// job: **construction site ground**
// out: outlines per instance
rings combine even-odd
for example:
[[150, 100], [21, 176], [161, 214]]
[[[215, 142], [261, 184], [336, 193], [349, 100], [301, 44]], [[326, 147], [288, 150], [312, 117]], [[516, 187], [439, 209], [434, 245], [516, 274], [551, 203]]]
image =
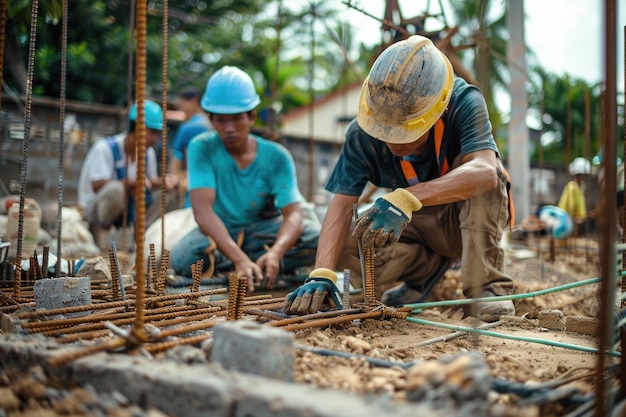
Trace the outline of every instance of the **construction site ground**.
[[[479, 352], [488, 366], [491, 377], [530, 387], [546, 384], [558, 390], [574, 389], [582, 396], [593, 394], [597, 355], [591, 351], [597, 347], [597, 283], [566, 290], [514, 301], [517, 316], [503, 319], [488, 330], [517, 338], [512, 339], [454, 331], [454, 326], [479, 327], [485, 324], [464, 316], [462, 307], [429, 308], [411, 317], [446, 324], [451, 328], [442, 328], [401, 319], [366, 319], [295, 331], [296, 352], [293, 382], [287, 390], [276, 381], [237, 386], [237, 391], [264, 391], [259, 386], [276, 387], [267, 396], [271, 412], [257, 404], [256, 410], [244, 412], [246, 402], [241, 398], [233, 414], [197, 414], [193, 402], [165, 403], [127, 387], [110, 392], [97, 376], [86, 383], [79, 376], [86, 365], [61, 372], [66, 378], [56, 378], [54, 369], [37, 363], [31, 349], [45, 352], [44, 357], [58, 349], [73, 349], [72, 343], [56, 346], [53, 338], [6, 335], [0, 338], [0, 349], [5, 354], [0, 381], [0, 406], [7, 416], [96, 415], [116, 416], [259, 415], [372, 415], [383, 412], [387, 415], [410, 415], [426, 403], [431, 416], [438, 416], [437, 409], [448, 410], [440, 415], [466, 415], [477, 410], [456, 405], [458, 414], [449, 411], [441, 398], [424, 398], [423, 402], [415, 401], [415, 379], [412, 373], [417, 367], [469, 352]], [[509, 245], [506, 270], [515, 280], [517, 293], [521, 294], [580, 281], [600, 275], [597, 240], [590, 237], [557, 242], [552, 257], [548, 237]], [[488, 409], [482, 415], [505, 416], [559, 416], [571, 411], [567, 402], [547, 398], [531, 400], [515, 393], [497, 393], [491, 389]], [[172, 363], [202, 370], [203, 375], [216, 373], [223, 379], [224, 370], [209, 364], [211, 343], [199, 343], [193, 346], [178, 347], [147, 359], [151, 363]], [[458, 299], [461, 292], [460, 269], [450, 269], [431, 297], [430, 301]], [[554, 320], [542, 323], [539, 312], [558, 309], [562, 314], [562, 323], [571, 318], [573, 327], [559, 329]], [[88, 361], [116, 363], [123, 354], [109, 353], [106, 358], [96, 354]], [[442, 365], [431, 374], [450, 380], [449, 369]], [[336, 398], [345, 398], [339, 408], [353, 406], [353, 410], [337, 413]], [[179, 386], [181, 397], [194, 390], [186, 383]], [[146, 359], [136, 354], [130, 362], [138, 364]], [[18, 360], [18, 369], [8, 363], [13, 354]], [[250, 401], [252, 393], [239, 393], [240, 397]], [[67, 374], [72, 374], [76, 385], [67, 383]], [[19, 354], [14, 345], [29, 345]], [[263, 322], [262, 317], [243, 317]], [[279, 297], [286, 293], [272, 292], [272, 296]]]

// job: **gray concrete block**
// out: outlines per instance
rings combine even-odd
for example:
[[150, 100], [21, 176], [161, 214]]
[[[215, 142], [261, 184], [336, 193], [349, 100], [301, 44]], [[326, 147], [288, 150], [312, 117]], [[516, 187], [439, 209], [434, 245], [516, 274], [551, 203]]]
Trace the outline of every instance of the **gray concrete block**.
[[215, 327], [211, 355], [211, 361], [220, 363], [224, 368], [237, 371], [288, 381], [294, 381], [294, 363], [295, 357], [294, 342], [295, 338], [293, 333], [277, 328], [261, 325], [255, 322], [243, 320], [218, 323]]
[[[36, 281], [34, 287], [36, 309], [51, 309], [72, 307], [76, 306], [89, 305], [92, 303], [91, 292], [91, 283], [89, 277], [62, 277], [58, 278], [42, 279]], [[70, 317], [88, 314], [88, 313], [74, 313], [66, 315]]]
[[594, 336], [598, 336], [598, 329], [599, 321], [594, 318], [585, 317], [581, 316], [568, 316], [565, 321], [566, 327], [566, 331], [575, 332], [588, 335]]
[[563, 314], [560, 310], [543, 310], [538, 313], [539, 326], [543, 327], [547, 329], [556, 330], [565, 330], [565, 318]]

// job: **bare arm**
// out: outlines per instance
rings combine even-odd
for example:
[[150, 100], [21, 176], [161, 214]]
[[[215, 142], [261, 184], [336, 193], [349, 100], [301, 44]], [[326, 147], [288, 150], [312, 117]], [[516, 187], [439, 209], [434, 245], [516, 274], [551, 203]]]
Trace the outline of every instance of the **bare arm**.
[[179, 184], [179, 188], [183, 194], [186, 192], [188, 184], [187, 173], [184, 167], [183, 161], [176, 158], [172, 158], [170, 164], [170, 172], [178, 178]]
[[319, 239], [315, 265], [316, 268], [324, 268], [335, 269], [338, 257], [345, 243], [353, 217], [353, 206], [357, 201], [359, 197], [335, 194], [330, 203], [326, 214], [324, 218]]
[[407, 188], [410, 192], [418, 198], [424, 206], [431, 206], [465, 200], [495, 188], [498, 182], [497, 171], [498, 161], [495, 152], [491, 150], [482, 150], [465, 155], [461, 160], [461, 164], [445, 175], [431, 181], [423, 182]]

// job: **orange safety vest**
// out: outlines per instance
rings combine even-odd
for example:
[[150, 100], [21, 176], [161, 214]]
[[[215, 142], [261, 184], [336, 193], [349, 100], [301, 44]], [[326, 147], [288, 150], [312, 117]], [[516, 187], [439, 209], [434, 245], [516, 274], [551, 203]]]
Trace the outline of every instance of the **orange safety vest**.
[[[442, 119], [438, 119], [434, 126], [434, 136], [435, 152], [440, 176], [444, 175], [450, 171], [450, 166], [445, 155], [441, 155], [441, 149], [443, 141], [443, 136], [445, 125]], [[400, 162], [403, 173], [410, 185], [414, 185], [418, 183], [419, 179], [411, 161], [407, 159], [402, 159]], [[503, 166], [503, 172], [507, 180], [507, 184], [506, 185], [508, 197], [509, 223], [512, 229], [514, 225], [514, 214], [515, 212], [513, 199], [511, 189], [511, 183], [509, 174]]]

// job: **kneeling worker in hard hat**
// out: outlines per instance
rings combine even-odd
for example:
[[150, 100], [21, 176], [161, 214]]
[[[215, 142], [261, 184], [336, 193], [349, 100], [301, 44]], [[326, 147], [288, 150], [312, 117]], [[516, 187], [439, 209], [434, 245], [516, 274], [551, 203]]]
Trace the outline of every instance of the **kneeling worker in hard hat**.
[[215, 130], [194, 137], [188, 147], [188, 185], [191, 204], [198, 227], [184, 236], [171, 252], [172, 266], [178, 275], [190, 276], [191, 266], [199, 259], [204, 259], [204, 269], [233, 270], [249, 279], [248, 290], [254, 290], [254, 284], [265, 280], [265, 285], [271, 288], [278, 275], [302, 266], [310, 266], [314, 263], [320, 227], [319, 221], [304, 219], [302, 206], [303, 198], [298, 188], [293, 158], [282, 145], [269, 141], [250, 133], [260, 99], [250, 76], [238, 68], [225, 65], [209, 78], [201, 103]]
[[[136, 133], [137, 107], [135, 103], [129, 111], [129, 131], [96, 141], [87, 154], [82, 166], [78, 186], [78, 195], [79, 203], [83, 209], [97, 243], [99, 232], [112, 226], [123, 226], [123, 208], [127, 208], [126, 225], [135, 224], [135, 196], [137, 165], [137, 152]], [[161, 107], [155, 101], [145, 100], [146, 153], [146, 207], [151, 203], [151, 190], [158, 189], [161, 185], [161, 178], [158, 176], [156, 154], [153, 147], [161, 138], [163, 126], [163, 115]], [[168, 174], [165, 178], [167, 190], [173, 190], [179, 182], [175, 176]], [[155, 219], [147, 219], [148, 222]]]
[[[375, 286], [377, 299], [391, 307], [425, 300], [435, 284], [456, 259], [461, 259], [463, 293], [472, 298], [512, 294], [513, 280], [503, 272], [504, 254], [499, 244], [510, 218], [507, 176], [500, 160], [484, 98], [477, 88], [456, 77], [447, 58], [425, 37], [414, 35], [389, 47], [378, 57], [362, 87], [357, 119], [349, 126], [344, 147], [325, 189], [334, 194], [323, 222], [316, 261], [316, 267], [305, 284], [288, 296], [285, 311], [290, 314], [304, 314], [320, 308], [319, 299], [313, 304], [311, 294], [327, 292], [327, 305], [337, 304], [335, 269], [350, 269], [353, 287], [362, 287], [358, 242], [375, 247]], [[353, 222], [353, 207], [368, 182], [392, 191], [379, 198], [369, 210]], [[510, 299], [488, 303], [479, 303], [475, 313], [483, 321], [496, 321], [502, 315], [514, 315], [514, 307]]]

